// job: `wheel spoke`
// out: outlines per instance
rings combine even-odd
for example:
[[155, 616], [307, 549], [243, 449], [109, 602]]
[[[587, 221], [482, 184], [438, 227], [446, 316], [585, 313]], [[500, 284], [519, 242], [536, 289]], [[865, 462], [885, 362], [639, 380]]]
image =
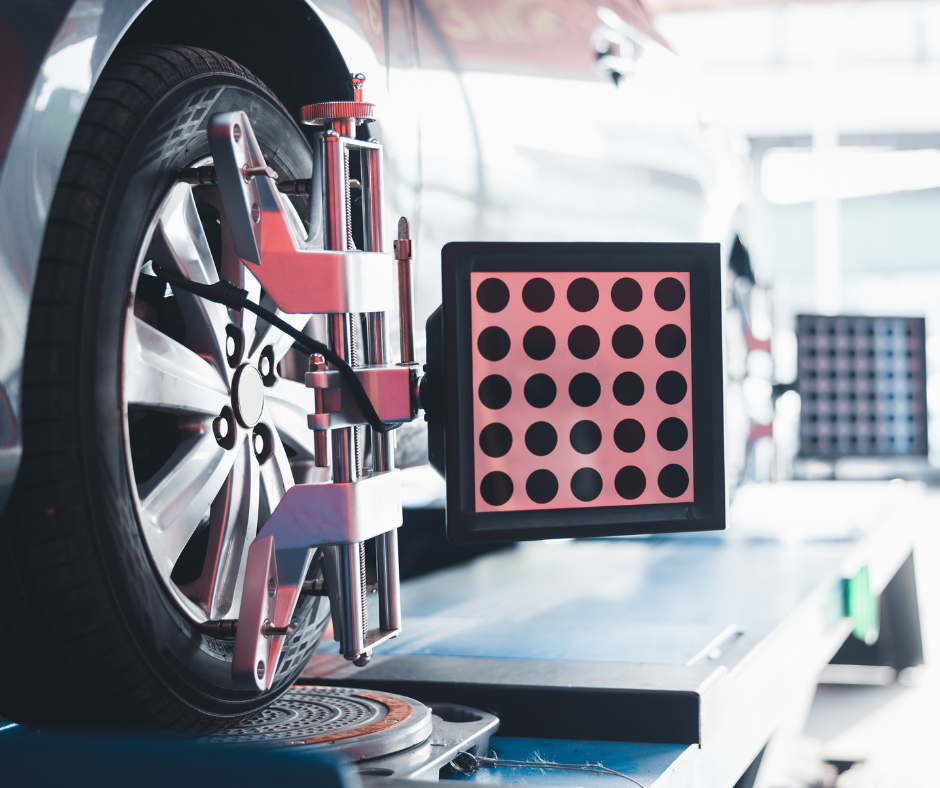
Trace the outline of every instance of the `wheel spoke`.
[[[256, 277], [238, 260], [240, 275], [240, 287], [247, 291], [249, 300], [255, 303], [260, 303], [262, 288]], [[239, 313], [240, 319], [239, 324], [244, 332], [246, 347], [249, 351], [254, 345], [258, 328], [258, 317], [248, 309], [244, 309]]]
[[[257, 303], [260, 299], [261, 285], [236, 254], [220, 189], [203, 189], [198, 192], [198, 202], [211, 205], [218, 211], [222, 228], [221, 241], [221, 259], [219, 263], [220, 277], [247, 291], [249, 299]], [[257, 317], [247, 309], [239, 312], [230, 312], [229, 316], [233, 324], [242, 328], [248, 345], [252, 344], [256, 328]]]
[[259, 471], [258, 464], [252, 453], [249, 440], [244, 439], [234, 451], [235, 457], [234, 463], [210, 509], [208, 548], [201, 576], [192, 583], [181, 587], [182, 591], [202, 608], [211, 620], [237, 615], [237, 607], [241, 594], [241, 579], [247, 555], [247, 547], [257, 534], [259, 505]]
[[[259, 318], [255, 335], [250, 350], [250, 357], [256, 363], [262, 349], [268, 345], [272, 347], [275, 366], [284, 357], [294, 343], [294, 339], [284, 332]], [[266, 297], [262, 305], [266, 308], [275, 312], [277, 316], [298, 330], [302, 331], [310, 319], [310, 314], [290, 314], [277, 309], [271, 297]]]
[[270, 513], [274, 510], [287, 491], [293, 486], [293, 476], [288, 458], [281, 438], [276, 428], [276, 423], [271, 416], [271, 409], [266, 405], [262, 420], [271, 430], [273, 437], [273, 454], [266, 462], [261, 465], [261, 481]]
[[301, 383], [283, 379], [278, 379], [274, 386], [265, 390], [265, 407], [270, 415], [270, 419], [282, 441], [297, 454], [292, 459], [299, 461], [312, 461], [314, 456], [314, 436], [307, 423], [307, 415], [315, 410], [314, 392]]
[[124, 371], [125, 402], [129, 405], [138, 405], [160, 410], [218, 415], [229, 400], [227, 386], [214, 367], [202, 358], [137, 317], [131, 316], [128, 320], [125, 342]]
[[149, 535], [152, 554], [165, 576], [169, 577], [183, 549], [204, 518], [230, 472], [235, 459], [235, 452], [223, 449], [217, 442], [207, 422], [202, 431], [185, 438], [158, 474], [139, 488], [142, 514]]
[[[155, 261], [175, 273], [192, 281], [207, 284], [217, 282], [219, 278], [189, 184], [179, 183], [173, 187], [165, 199], [158, 215], [150, 253]], [[182, 290], [174, 290], [186, 326], [187, 344], [227, 374], [228, 367], [225, 353], [226, 327], [231, 322], [227, 308], [220, 304], [208, 301]]]

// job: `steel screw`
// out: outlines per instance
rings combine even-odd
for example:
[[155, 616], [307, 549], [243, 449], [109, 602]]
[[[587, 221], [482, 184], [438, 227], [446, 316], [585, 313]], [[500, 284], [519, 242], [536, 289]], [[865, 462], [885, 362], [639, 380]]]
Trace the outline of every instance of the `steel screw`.
[[358, 102], [363, 102], [363, 96], [362, 87], [366, 79], [364, 75], [360, 73], [354, 73], [350, 75], [354, 93], [353, 101]]

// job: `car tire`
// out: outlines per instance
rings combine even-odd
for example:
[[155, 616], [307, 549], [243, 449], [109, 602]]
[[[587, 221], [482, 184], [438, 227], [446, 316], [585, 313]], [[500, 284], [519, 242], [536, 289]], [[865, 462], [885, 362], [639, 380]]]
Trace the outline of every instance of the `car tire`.
[[[269, 164], [285, 179], [309, 177], [313, 162], [308, 140], [278, 100], [254, 75], [227, 57], [191, 47], [149, 46], [118, 52], [109, 62], [90, 97], [73, 138], [52, 203], [31, 306], [23, 374], [23, 456], [11, 501], [0, 523], [0, 610], [5, 623], [0, 638], [0, 716], [22, 723], [64, 726], [131, 726], [200, 732], [223, 728], [263, 708], [293, 683], [319, 642], [328, 621], [329, 605], [322, 597], [303, 596], [295, 617], [300, 626], [286, 642], [271, 690], [260, 694], [236, 688], [231, 681], [232, 642], [202, 634], [199, 606], [186, 596], [189, 587], [160, 572], [141, 517], [142, 497], [138, 468], [163, 463], [159, 451], [140, 439], [125, 398], [128, 323], [141, 313], [143, 283], [167, 303], [173, 294], [141, 268], [153, 222], [183, 170], [208, 161], [207, 121], [214, 112], [246, 111]], [[253, 521], [244, 514], [237, 549], [244, 550], [277, 500], [264, 481]], [[152, 428], [154, 446], [180, 446], [183, 418], [163, 413]], [[220, 244], [224, 244], [224, 215], [213, 224], [212, 211], [199, 210], [217, 267]], [[210, 418], [186, 420], [187, 435], [211, 433]], [[199, 566], [199, 544], [186, 546], [190, 568]], [[257, 469], [260, 453], [252, 458], [249, 434], [244, 467]], [[189, 326], [182, 326], [179, 342], [189, 341]], [[239, 484], [237, 466], [226, 478]], [[177, 330], [160, 325], [164, 337]], [[198, 534], [211, 530], [202, 520]]]

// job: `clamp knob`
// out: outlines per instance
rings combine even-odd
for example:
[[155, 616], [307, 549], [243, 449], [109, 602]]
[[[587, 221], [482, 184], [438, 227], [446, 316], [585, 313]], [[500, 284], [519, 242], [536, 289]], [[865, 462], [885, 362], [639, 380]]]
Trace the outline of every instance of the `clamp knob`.
[[353, 101], [337, 101], [317, 103], [303, 106], [301, 110], [301, 121], [307, 125], [325, 125], [331, 121], [340, 120], [352, 120], [357, 125], [374, 121], [377, 116], [375, 105], [362, 101], [362, 86], [366, 80], [364, 75], [358, 73], [349, 75], [353, 88]]

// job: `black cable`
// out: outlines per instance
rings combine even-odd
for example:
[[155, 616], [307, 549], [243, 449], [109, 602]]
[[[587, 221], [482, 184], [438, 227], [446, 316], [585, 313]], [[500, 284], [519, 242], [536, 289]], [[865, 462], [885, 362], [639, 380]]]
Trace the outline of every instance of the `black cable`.
[[153, 263], [154, 273], [169, 284], [206, 300], [221, 304], [238, 311], [246, 309], [290, 336], [309, 353], [321, 355], [339, 371], [350, 390], [365, 419], [376, 432], [385, 433], [397, 428], [398, 424], [386, 424], [380, 418], [354, 369], [328, 346], [306, 335], [273, 313], [248, 299], [248, 292], [225, 280], [210, 284], [197, 283], [169, 273], [157, 263]]

